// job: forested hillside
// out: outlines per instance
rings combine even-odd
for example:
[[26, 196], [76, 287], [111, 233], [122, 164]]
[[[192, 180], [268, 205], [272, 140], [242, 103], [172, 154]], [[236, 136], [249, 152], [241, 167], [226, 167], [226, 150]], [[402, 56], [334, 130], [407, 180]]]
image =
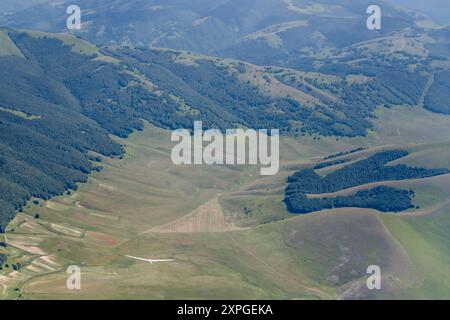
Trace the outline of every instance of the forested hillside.
[[[112, 47], [99, 50], [94, 46], [75, 37], [2, 29], [1, 38], [4, 50], [0, 56], [0, 169], [1, 205], [0, 226], [4, 226], [28, 199], [34, 197], [46, 199], [77, 187], [75, 183], [86, 181], [86, 174], [99, 167], [89, 160], [99, 160], [92, 152], [108, 156], [120, 155], [123, 149], [110, 138], [109, 134], [125, 137], [135, 129], [142, 129], [142, 118], [162, 128], [191, 128], [194, 120], [203, 120], [205, 127], [230, 128], [240, 125], [256, 128], [279, 128], [283, 132], [297, 132], [344, 135], [362, 135], [371, 124], [368, 120], [373, 107], [368, 107], [357, 113], [351, 111], [352, 106], [341, 103], [331, 107], [325, 105], [332, 92], [325, 92], [308, 103], [300, 98], [310, 90], [319, 91], [318, 84], [309, 84], [307, 89], [290, 87], [287, 93], [266, 92], [253, 80], [263, 76], [268, 87], [277, 81], [275, 75], [279, 70], [256, 71], [248, 64], [166, 50], [132, 49]], [[297, 96], [290, 96], [289, 90], [294, 92]], [[337, 94], [333, 99], [341, 99]]]
[[383, 211], [401, 211], [413, 207], [411, 200], [412, 192], [389, 187], [382, 186], [367, 190], [360, 191], [353, 195], [323, 198], [308, 198], [307, 194], [318, 194], [331, 193], [357, 186], [375, 182], [425, 178], [449, 173], [449, 169], [429, 169], [418, 167], [410, 167], [402, 164], [388, 165], [393, 161], [407, 156], [409, 152], [401, 150], [392, 150], [378, 153], [335, 170], [322, 177], [315, 170], [328, 166], [345, 162], [345, 160], [333, 160], [323, 163], [327, 165], [318, 165], [313, 169], [304, 169], [296, 172], [288, 178], [287, 186], [285, 190], [285, 202], [290, 213], [307, 213], [337, 207], [356, 207], [371, 208]]
[[[420, 100], [422, 90], [428, 79], [427, 69], [423, 66], [423, 73], [409, 73], [407, 63], [373, 77], [368, 74], [353, 80], [352, 75], [340, 69], [328, 70], [335, 75], [315, 72], [311, 73], [274, 67], [259, 67], [239, 61], [203, 56], [180, 51], [110, 46], [99, 49], [86, 41], [67, 35], [16, 31], [2, 28], [0, 40], [3, 45], [0, 54], [0, 122], [1, 147], [0, 164], [1, 208], [0, 225], [4, 226], [28, 199], [35, 197], [46, 199], [76, 187], [76, 183], [85, 181], [87, 173], [100, 168], [90, 160], [100, 160], [92, 152], [108, 156], [120, 155], [123, 149], [110, 138], [109, 134], [126, 137], [134, 130], [143, 128], [142, 118], [157, 126], [170, 129], [191, 128], [194, 120], [202, 120], [205, 127], [232, 128], [241, 125], [257, 129], [279, 128], [282, 133], [345, 136], [365, 135], [372, 124], [373, 112], [378, 105], [415, 104]], [[436, 85], [446, 85], [445, 78], [437, 77]]]
[[297, 214], [305, 214], [326, 209], [339, 208], [347, 208], [351, 207], [368, 208], [378, 210], [382, 212], [396, 212], [406, 210], [414, 207], [411, 200], [414, 193], [410, 191], [383, 186], [379, 186], [372, 189], [359, 191], [352, 195], [346, 196], [340, 196], [333, 198], [328, 197], [322, 198], [309, 198], [303, 194], [296, 194], [295, 197], [289, 197], [286, 203], [290, 213]]

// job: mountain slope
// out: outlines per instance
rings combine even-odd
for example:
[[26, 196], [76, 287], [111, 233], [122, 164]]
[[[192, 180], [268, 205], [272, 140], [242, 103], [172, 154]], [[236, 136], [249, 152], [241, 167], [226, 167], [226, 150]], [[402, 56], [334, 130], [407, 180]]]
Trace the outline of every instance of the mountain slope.
[[42, 3], [49, 2], [49, 0], [22, 0], [18, 1], [16, 0], [3, 0], [0, 4], [0, 14], [16, 12]]
[[[67, 35], [16, 31], [9, 29], [1, 29], [3, 54], [0, 58], [0, 129], [2, 154], [0, 155], [1, 211], [1, 226], [5, 225], [18, 209], [31, 197], [46, 199], [76, 187], [76, 183], [86, 181], [86, 173], [100, 168], [89, 160], [100, 161], [94, 153], [110, 156], [121, 155], [122, 147], [110, 138], [109, 134], [125, 137], [135, 129], [142, 129], [142, 118], [162, 128], [191, 128], [194, 120], [202, 120], [205, 127], [230, 128], [240, 125], [256, 128], [278, 128], [285, 132], [296, 132], [344, 135], [361, 135], [370, 126], [369, 117], [374, 105], [355, 115], [340, 98], [312, 83], [304, 83], [304, 87], [292, 87], [284, 84], [276, 78], [289, 72], [293, 78], [334, 82], [338, 85], [344, 83], [344, 79], [317, 74], [307, 74], [289, 70], [258, 67], [240, 62], [194, 55], [181, 52], [161, 50], [106, 48], [101, 50], [83, 40]], [[330, 107], [329, 101], [335, 101]]]
[[[91, 0], [78, 2], [82, 10], [83, 27], [78, 33], [92, 42], [100, 44], [129, 44], [187, 50], [208, 54], [222, 55], [261, 64], [272, 64], [284, 56], [306, 50], [314, 53], [339, 48], [407, 29], [416, 29], [416, 22], [413, 16], [397, 9], [385, 1], [380, 3], [383, 15], [383, 28], [379, 30], [367, 30], [366, 25], [366, 8], [373, 3], [367, 0], [259, 0], [219, 0], [214, 1], [146, 0]], [[43, 4], [3, 17], [4, 25], [19, 28], [57, 32], [66, 31], [66, 8], [72, 2], [65, 2]]]
[[[1, 29], [3, 54], [0, 58], [0, 128], [2, 151], [0, 162], [0, 174], [3, 191], [1, 201], [3, 226], [30, 197], [48, 198], [76, 187], [76, 182], [85, 181], [87, 173], [99, 167], [88, 160], [99, 160], [92, 152], [109, 156], [120, 155], [123, 149], [107, 135], [126, 137], [134, 130], [142, 128], [142, 118], [164, 129], [191, 128], [194, 120], [202, 120], [205, 128], [215, 127], [221, 129], [244, 126], [256, 129], [278, 128], [286, 134], [351, 136], [366, 135], [370, 130], [376, 106], [415, 105], [423, 103], [426, 108], [438, 112], [449, 112], [445, 96], [450, 77], [445, 67], [446, 58], [404, 53], [393, 55], [383, 55], [383, 51], [371, 50], [367, 62], [359, 57], [364, 56], [364, 48], [351, 47], [331, 61], [326, 57], [318, 72], [308, 72], [276, 67], [261, 67], [239, 61], [198, 55], [187, 52], [168, 50], [109, 46], [100, 49], [85, 41], [69, 35], [14, 31], [10, 29]], [[437, 31], [437, 36], [445, 42], [447, 33], [443, 29]], [[375, 66], [369, 62], [374, 58], [379, 60]]]
[[389, 0], [393, 5], [397, 5], [407, 9], [421, 12], [429, 16], [436, 21], [442, 24], [446, 24], [450, 23], [450, 18], [449, 20], [450, 13], [450, 9], [448, 5], [448, 1], [444, 0], [435, 0], [426, 2], [421, 0]]

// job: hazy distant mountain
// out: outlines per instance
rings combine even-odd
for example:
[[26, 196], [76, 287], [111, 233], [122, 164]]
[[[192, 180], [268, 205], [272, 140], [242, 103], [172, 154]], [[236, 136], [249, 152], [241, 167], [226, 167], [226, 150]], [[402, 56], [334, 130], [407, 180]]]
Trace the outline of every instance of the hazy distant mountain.
[[421, 11], [426, 14], [437, 22], [441, 23], [446, 24], [450, 23], [450, 4], [448, 0], [431, 0], [427, 1], [423, 0], [387, 0], [391, 3], [408, 9]]
[[49, 0], [2, 0], [0, 3], [0, 14], [2, 13], [15, 12], [31, 7], [35, 5], [47, 2], [49, 2]]
[[[415, 29], [415, 18], [382, 1], [383, 25], [382, 30], [368, 30], [366, 26], [367, 8], [374, 1], [364, 0], [217, 0], [197, 0], [193, 1], [179, 0], [85, 0], [78, 2], [82, 10], [83, 28], [79, 34], [83, 37], [98, 44], [128, 44], [189, 50], [202, 53], [221, 55], [243, 59], [258, 63], [270, 63], [287, 54], [300, 51], [316, 53], [327, 49], [340, 48], [359, 42], [372, 39], [407, 28]], [[36, 6], [11, 16], [3, 17], [5, 25], [19, 28], [36, 29], [46, 31], [66, 31], [66, 7], [71, 1], [60, 1]]]

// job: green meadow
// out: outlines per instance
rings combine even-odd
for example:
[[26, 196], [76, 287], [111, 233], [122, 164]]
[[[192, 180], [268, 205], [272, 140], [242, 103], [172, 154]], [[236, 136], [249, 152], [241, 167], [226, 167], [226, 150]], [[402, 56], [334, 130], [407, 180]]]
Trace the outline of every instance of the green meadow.
[[[101, 164], [104, 168], [102, 172], [92, 174], [86, 184], [80, 185], [78, 190], [47, 201], [31, 201], [8, 227], [6, 231], [8, 264], [20, 263], [20, 270], [4, 269], [0, 271], [1, 298], [44, 299], [284, 299], [393, 298], [450, 298], [450, 193], [450, 179], [448, 175], [427, 179], [396, 182], [391, 184], [416, 191], [414, 202], [420, 208], [402, 213], [380, 213], [374, 210], [353, 208], [333, 209], [301, 216], [288, 215], [283, 201], [284, 181], [296, 168], [320, 162], [323, 156], [361, 146], [368, 148], [356, 154], [359, 159], [373, 152], [389, 148], [405, 148], [412, 154], [401, 161], [410, 165], [448, 167], [449, 146], [448, 139], [450, 117], [436, 116], [420, 109], [416, 119], [401, 112], [403, 107], [379, 110], [376, 129], [366, 138], [327, 138], [299, 137], [281, 138], [282, 165], [278, 175], [262, 178], [257, 167], [237, 166], [174, 166], [170, 159], [170, 133], [147, 124], [142, 132], [136, 132], [128, 140], [115, 138], [126, 147], [124, 158], [104, 158]], [[366, 288], [366, 268], [373, 263], [382, 268], [382, 290], [371, 291]], [[69, 291], [66, 287], [66, 268], [71, 265], [79, 265], [82, 272], [82, 287], [80, 291]], [[151, 264], [130, 259], [126, 255], [157, 259], [175, 259], [172, 263]], [[433, 128], [425, 131], [422, 125], [411, 126], [411, 120], [424, 124], [433, 123]], [[394, 122], [397, 130], [389, 130]]]

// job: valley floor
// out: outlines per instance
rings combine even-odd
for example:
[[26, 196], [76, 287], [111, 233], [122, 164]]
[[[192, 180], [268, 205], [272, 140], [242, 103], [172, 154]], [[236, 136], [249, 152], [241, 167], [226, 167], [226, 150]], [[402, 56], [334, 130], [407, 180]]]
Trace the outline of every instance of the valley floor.
[[[123, 159], [103, 159], [104, 172], [91, 174], [88, 182], [69, 194], [36, 204], [32, 202], [10, 224], [5, 235], [9, 264], [20, 263], [20, 270], [5, 269], [0, 271], [0, 298], [47, 299], [311, 299], [400, 298], [450, 298], [450, 175], [388, 183], [414, 190], [418, 196], [413, 201], [421, 208], [398, 214], [352, 208], [328, 210], [301, 216], [289, 215], [282, 201], [285, 179], [295, 169], [329, 154], [363, 146], [368, 148], [358, 153], [359, 158], [380, 150], [399, 148], [408, 150], [411, 154], [400, 162], [427, 167], [450, 167], [450, 117], [432, 114], [419, 108], [413, 112], [404, 112], [404, 107], [379, 110], [375, 130], [366, 138], [322, 138], [318, 141], [308, 137], [282, 139], [281, 151], [283, 168], [277, 176], [260, 178], [258, 168], [223, 166], [176, 167], [170, 163], [170, 132], [147, 125], [143, 132], [135, 133], [128, 140], [118, 140], [125, 145], [127, 153]], [[368, 265], [380, 265], [383, 277], [381, 290], [370, 291], [366, 287]], [[81, 269], [81, 291], [69, 291], [66, 287], [66, 267], [77, 264]], [[126, 255], [157, 259], [175, 259], [173, 263], [150, 264], [129, 259]]]

